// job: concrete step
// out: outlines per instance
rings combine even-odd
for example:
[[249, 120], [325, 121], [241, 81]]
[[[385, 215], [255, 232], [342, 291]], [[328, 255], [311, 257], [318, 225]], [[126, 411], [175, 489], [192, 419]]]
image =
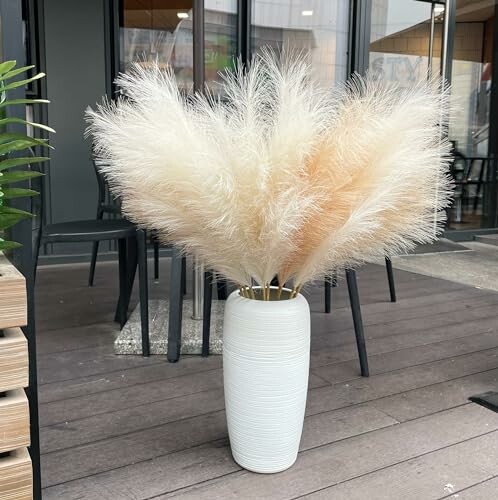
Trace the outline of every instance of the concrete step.
[[498, 234], [490, 234], [486, 235], [481, 235], [475, 236], [475, 241], [486, 244], [496, 246], [498, 246]]

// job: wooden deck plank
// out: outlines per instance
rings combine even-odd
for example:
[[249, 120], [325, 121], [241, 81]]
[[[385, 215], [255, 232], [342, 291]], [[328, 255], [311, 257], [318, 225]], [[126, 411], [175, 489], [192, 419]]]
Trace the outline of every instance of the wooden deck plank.
[[359, 378], [349, 382], [316, 389], [309, 392], [306, 411], [308, 415], [374, 400], [401, 393], [418, 388], [481, 372], [487, 370], [498, 368], [498, 349], [495, 348], [450, 359], [446, 359], [378, 375], [368, 378]]
[[[206, 370], [181, 377], [159, 380], [155, 382], [76, 397], [43, 404], [40, 421], [42, 427], [65, 423], [71, 423], [75, 420], [82, 420], [88, 417], [96, 417], [102, 414], [109, 414], [116, 411], [144, 406], [158, 402], [174, 405], [181, 397], [208, 392], [213, 392], [223, 387], [222, 369], [214, 369]], [[311, 374], [308, 385], [310, 389], [326, 386], [328, 382], [315, 375]]]
[[[465, 488], [492, 478], [496, 470], [496, 464], [498, 460], [498, 432], [488, 434], [400, 463], [342, 483], [299, 498], [310, 500], [337, 500], [341, 499], [356, 500], [400, 500], [438, 499]], [[457, 493], [453, 498], [460, 498]]]
[[441, 498], [452, 498], [460, 500], [492, 500], [496, 499], [498, 490], [498, 477], [494, 476], [493, 478], [476, 485], [468, 488], [464, 490], [458, 491], [450, 495]]
[[498, 369], [491, 370], [457, 378], [444, 382], [408, 391], [395, 395], [377, 399], [371, 404], [397, 419], [401, 422], [414, 419], [429, 414], [467, 403], [470, 396], [493, 390], [498, 387]]
[[270, 498], [274, 500], [295, 498], [386, 467], [495, 431], [498, 427], [498, 415], [475, 405], [470, 404], [465, 406], [413, 421], [382, 429], [310, 450], [302, 454], [294, 467], [277, 475], [255, 475], [247, 471], [236, 472], [220, 478], [157, 498], [202, 499], [239, 499], [242, 491], [249, 498]]
[[[494, 316], [478, 320], [467, 321], [456, 324], [445, 325], [441, 327], [406, 333], [398, 332], [383, 336], [379, 336], [379, 331], [372, 331], [371, 326], [367, 331], [367, 350], [369, 354], [380, 354], [386, 352], [395, 352], [407, 348], [420, 346], [426, 344], [441, 342], [452, 339], [457, 339], [467, 336], [489, 332], [498, 332], [498, 319]], [[356, 345], [354, 341], [354, 331], [337, 333], [332, 331], [328, 333], [330, 346], [311, 352], [311, 364], [312, 368], [343, 361], [355, 359], [357, 355]]]
[[[225, 415], [223, 409], [200, 415], [196, 400], [193, 404], [196, 417], [179, 419], [168, 424], [161, 424], [128, 434], [80, 446], [76, 446], [42, 455], [42, 461], [44, 472], [44, 484], [49, 485], [85, 477], [106, 469], [100, 461], [106, 459], [109, 468], [122, 467], [140, 461], [148, 460], [164, 454], [170, 453], [227, 437]], [[329, 414], [310, 417], [305, 420], [306, 436], [301, 446], [321, 446], [333, 441], [395, 424], [395, 420], [381, 412], [365, 405], [343, 409]], [[327, 430], [321, 428], [325, 421], [331, 424]], [[217, 400], [223, 405], [221, 390]], [[122, 451], [116, 456], [116, 445]], [[65, 464], [68, 469], [61, 469], [61, 464]], [[217, 399], [210, 394], [212, 400]], [[59, 469], [56, 475], [54, 469]], [[192, 433], [194, 427], [196, 432]]]
[[[191, 498], [290, 498], [323, 490], [329, 493], [351, 485], [352, 491], [369, 491], [364, 484], [382, 485], [383, 473], [393, 485], [401, 484], [402, 497], [410, 498], [411, 491], [439, 491], [439, 480], [430, 463], [446, 473], [458, 470], [461, 499], [466, 491], [486, 496], [497, 483], [472, 467], [483, 453], [471, 444], [498, 430], [497, 415], [466, 401], [469, 395], [495, 388], [498, 380], [498, 293], [395, 270], [398, 303], [390, 304], [384, 266], [368, 265], [357, 272], [372, 378], [360, 379], [347, 288], [343, 279], [333, 293], [333, 311], [328, 315], [323, 313], [323, 287], [320, 283], [307, 289], [312, 311], [312, 375], [300, 457], [293, 469], [274, 476], [259, 476], [241, 470], [230, 457], [223, 405], [220, 357], [183, 357], [179, 364], [167, 364], [161, 356], [145, 360], [138, 356], [114, 357], [111, 346], [117, 329], [112, 320], [117, 289], [116, 264], [106, 262], [98, 267], [96, 288], [86, 287], [88, 266], [71, 266], [46, 272], [41, 267], [38, 282], [38, 324], [42, 433], [44, 498], [93, 499], [186, 497]], [[168, 259], [161, 260], [161, 283], [151, 285], [151, 297], [167, 297]], [[465, 471], [465, 456], [469, 457], [470, 470]]]
[[163, 357], [157, 357], [158, 362], [147, 366], [131, 367], [121, 370], [110, 371], [100, 374], [73, 378], [65, 381], [57, 381], [41, 385], [39, 391], [41, 404], [56, 401], [104, 392], [126, 387], [143, 385], [161, 380], [166, 380], [191, 374], [200, 373], [221, 367], [221, 356], [213, 356], [203, 359], [198, 356], [182, 356], [181, 363], [173, 364], [166, 362]]
[[[141, 385], [109, 390], [44, 404], [40, 422], [42, 426], [47, 426], [124, 409], [175, 398], [203, 391], [208, 391], [222, 387], [222, 373], [219, 368], [172, 379], [163, 379]], [[491, 348], [498, 347], [498, 336], [492, 332], [461, 339], [407, 349], [397, 352], [395, 356], [389, 353], [370, 357], [371, 376], [381, 374], [415, 365], [423, 364]], [[322, 379], [335, 384], [359, 378], [357, 359], [351, 361], [330, 365], [314, 370], [321, 378], [310, 377], [310, 389], [327, 385]]]
[[[498, 347], [498, 336], [496, 332], [486, 332], [486, 333], [435, 343], [399, 350], [395, 353], [389, 352], [373, 355], [370, 352], [369, 359], [370, 376], [384, 373], [408, 367], [463, 355], [482, 350]], [[354, 359], [344, 362], [312, 368], [312, 372], [331, 383], [338, 383], [358, 378], [358, 361]]]
[[[68, 471], [70, 480], [103, 470], [104, 464], [95, 462], [95, 456], [106, 458], [110, 466], [116, 466], [118, 462], [122, 466], [138, 461], [150, 459], [162, 453], [175, 451], [225, 437], [226, 433], [224, 414], [222, 410], [198, 416], [202, 407], [197, 404], [195, 398], [186, 397], [187, 405], [182, 411], [194, 416], [179, 421], [146, 428], [142, 426], [140, 430], [110, 438], [103, 435], [102, 440], [65, 450], [44, 455], [44, 461], [48, 470], [61, 464], [72, 464]], [[311, 415], [347, 407], [353, 404], [358, 404], [426, 385], [477, 372], [487, 368], [498, 368], [498, 349], [491, 349], [457, 358], [428, 364], [372, 377], [368, 379], [358, 379], [346, 384], [341, 384], [314, 389], [309, 392], [306, 414]], [[111, 456], [115, 455], [119, 448], [120, 454], [111, 461]], [[221, 409], [223, 403], [220, 390], [219, 403]], [[67, 429], [63, 428], [67, 433], [71, 433], [71, 423]], [[67, 477], [60, 470], [59, 477]], [[111, 429], [115, 428], [115, 421], [112, 421]], [[49, 483], [52, 475], [48, 473]], [[192, 429], [196, 429], [196, 433], [192, 434]], [[192, 409], [188, 411], [188, 403]], [[129, 450], [129, 454], [122, 451]]]

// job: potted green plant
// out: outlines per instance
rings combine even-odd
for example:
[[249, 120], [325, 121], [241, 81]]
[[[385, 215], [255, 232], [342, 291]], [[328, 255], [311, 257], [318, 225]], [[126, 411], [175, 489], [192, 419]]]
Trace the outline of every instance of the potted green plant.
[[[22, 166], [47, 161], [48, 157], [24, 156], [20, 154], [38, 146], [49, 147], [47, 140], [34, 138], [22, 133], [12, 133], [6, 131], [7, 126], [12, 124], [40, 128], [51, 132], [55, 131], [49, 127], [41, 124], [30, 122], [24, 119], [7, 116], [8, 107], [19, 105], [25, 106], [30, 104], [47, 103], [47, 100], [39, 99], [8, 99], [8, 91], [20, 87], [45, 76], [42, 72], [28, 78], [12, 81], [13, 78], [33, 68], [34, 66], [16, 68], [16, 61], [6, 61], [0, 64], [0, 232], [4, 232], [24, 218], [32, 217], [30, 213], [9, 206], [9, 199], [37, 195], [36, 191], [30, 189], [15, 187], [16, 183], [21, 182], [39, 176], [40, 172], [28, 170], [18, 170]], [[18, 242], [8, 241], [0, 236], [0, 251], [10, 250], [19, 246]]]
[[[131, 72], [117, 79], [125, 97], [88, 111], [89, 129], [112, 189], [121, 197], [123, 212], [132, 220], [157, 232], [166, 241], [175, 243], [239, 287], [228, 299], [225, 310], [223, 359], [226, 412], [232, 455], [240, 465], [255, 472], [278, 472], [291, 466], [297, 456], [305, 409], [309, 365], [310, 319], [308, 304], [300, 292], [303, 286], [335, 269], [350, 267], [368, 260], [409, 250], [418, 242], [428, 242], [436, 238], [443, 224], [452, 186], [447, 173], [449, 144], [440, 133], [447, 117], [447, 92], [438, 81], [423, 81], [408, 90], [368, 77], [357, 77], [333, 90], [320, 89], [311, 79], [312, 69], [304, 58], [278, 57], [269, 52], [255, 58], [247, 72], [241, 68], [224, 76], [224, 103], [205, 95], [185, 97], [178, 88], [172, 71], [163, 72], [157, 67], [146, 71], [137, 64]], [[279, 284], [270, 286], [276, 276]]]
[[25, 284], [22, 276], [1, 253], [19, 247], [19, 243], [5, 239], [5, 234], [9, 229], [20, 221], [33, 216], [29, 212], [10, 206], [12, 199], [39, 194], [34, 190], [17, 186], [17, 183], [42, 175], [39, 171], [28, 170], [20, 168], [29, 165], [46, 161], [48, 157], [37, 157], [31, 154], [34, 147], [50, 147], [46, 140], [31, 137], [25, 133], [12, 132], [8, 130], [12, 124], [25, 130], [28, 126], [43, 129], [49, 132], [55, 132], [51, 128], [41, 124], [31, 122], [21, 118], [9, 116], [8, 110], [12, 107], [49, 102], [41, 99], [8, 99], [9, 91], [24, 86], [32, 81], [45, 77], [44, 73], [39, 73], [31, 77], [20, 79], [15, 78], [32, 69], [32, 66], [16, 68], [16, 61], [6, 61], [0, 64], [0, 284], [0, 328], [25, 324], [26, 319]]

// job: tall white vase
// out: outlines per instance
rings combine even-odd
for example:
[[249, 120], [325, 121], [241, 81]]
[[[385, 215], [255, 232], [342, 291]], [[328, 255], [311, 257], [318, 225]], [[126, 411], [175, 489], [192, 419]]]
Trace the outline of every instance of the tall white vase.
[[278, 301], [264, 301], [242, 298], [236, 290], [227, 300], [225, 308], [223, 351], [224, 388], [228, 429], [232, 454], [236, 462], [246, 469], [261, 473], [275, 473], [289, 468], [296, 460], [302, 432], [308, 384], [310, 340], [310, 310], [306, 300], [301, 294], [293, 299]]

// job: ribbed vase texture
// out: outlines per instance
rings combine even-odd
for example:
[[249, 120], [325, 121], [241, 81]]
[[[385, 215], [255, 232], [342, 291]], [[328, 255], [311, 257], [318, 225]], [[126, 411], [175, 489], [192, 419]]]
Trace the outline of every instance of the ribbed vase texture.
[[310, 313], [308, 304], [302, 294], [291, 300], [273, 301], [262, 301], [242, 298], [237, 290], [228, 297], [225, 309], [223, 351], [224, 388], [228, 429], [232, 454], [237, 463], [248, 470], [263, 473], [275, 473], [289, 468], [296, 460], [302, 432], [308, 384], [310, 339]]

